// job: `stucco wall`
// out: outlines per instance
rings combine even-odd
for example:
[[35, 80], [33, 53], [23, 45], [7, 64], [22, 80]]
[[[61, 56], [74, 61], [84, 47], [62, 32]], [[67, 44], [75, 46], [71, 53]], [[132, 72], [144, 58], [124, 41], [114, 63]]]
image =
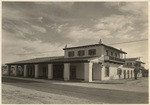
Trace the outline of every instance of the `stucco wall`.
[[[134, 77], [134, 69], [132, 68], [126, 68], [121, 65], [112, 63], [103, 63], [102, 74], [101, 80], [102, 79], [103, 80], [116, 79], [120, 79], [124, 79], [124, 70], [126, 70], [126, 80], [128, 77], [128, 69], [129, 71], [129, 78], [133, 77], [132, 78]], [[105, 77], [105, 69], [106, 65], [107, 65], [111, 66], [109, 68], [110, 71], [109, 72], [109, 77]], [[121, 76], [120, 77], [120, 78], [119, 77], [118, 73], [117, 75], [117, 69], [120, 68], [121, 68], [122, 72]], [[132, 77], [131, 74], [131, 70], [132, 72]]]
[[[121, 67], [123, 66], [119, 64], [110, 63], [106, 62], [108, 63], [103, 63], [102, 74], [101, 80], [105, 80], [114, 79], [119, 79], [119, 75], [117, 75], [117, 70], [120, 66]], [[109, 66], [109, 75], [107, 78], [105, 75], [105, 68], [108, 64]]]
[[106, 48], [105, 46], [104, 51], [104, 55], [107, 55], [106, 52], [107, 49], [108, 51], [108, 56], [109, 54], [111, 57], [111, 52], [113, 52], [113, 57], [115, 57], [115, 52], [117, 54], [117, 58], [120, 58], [121, 57], [120, 53], [121, 54], [120, 52], [114, 49]]
[[122, 73], [121, 77], [124, 78], [124, 70], [126, 70], [126, 80], [128, 77], [128, 72], [127, 72], [129, 69], [129, 78], [131, 78], [131, 70], [132, 72], [132, 77], [134, 77], [134, 68], [130, 68], [124, 67], [122, 69]]
[[[81, 57], [90, 56], [92, 55], [88, 55], [88, 50], [91, 49], [96, 49], [96, 56], [100, 56], [104, 53], [104, 49], [103, 51], [104, 47], [102, 46], [96, 46], [94, 47], [82, 48], [72, 49], [64, 50], [65, 52], [64, 51], [65, 57], [66, 58], [68, 58], [68, 52], [70, 51], [74, 51], [74, 57], [80, 57], [82, 56], [78, 56], [78, 51], [83, 50], [85, 51], [85, 55]], [[69, 56], [69, 58], [70, 58], [70, 57]]]
[[65, 59], [66, 58], [68, 58], [68, 52], [70, 51], [74, 51], [74, 56], [72, 57], [80, 57], [82, 56], [78, 56], [78, 51], [83, 50], [85, 51], [85, 55], [81, 57], [90, 56], [92, 55], [88, 55], [88, 50], [91, 49], [96, 49], [96, 56], [106, 55], [106, 50], [108, 50], [108, 53], [110, 56], [112, 51], [113, 53], [114, 58], [115, 56], [115, 52], [117, 54], [117, 58], [120, 58], [122, 53], [121, 53], [118, 51], [114, 49], [109, 48], [102, 46], [92, 46], [94, 47], [80, 48], [70, 49], [64, 50]]
[[95, 63], [93, 63], [93, 65], [92, 78], [94, 80], [101, 80], [101, 64]]

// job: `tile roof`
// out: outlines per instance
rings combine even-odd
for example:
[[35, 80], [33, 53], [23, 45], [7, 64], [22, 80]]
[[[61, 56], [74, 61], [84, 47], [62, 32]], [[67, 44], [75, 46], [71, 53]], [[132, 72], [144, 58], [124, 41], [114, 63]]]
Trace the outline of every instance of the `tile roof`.
[[144, 64], [145, 64], [145, 63], [139, 60], [140, 61], [135, 61], [138, 60], [140, 58], [138, 57], [134, 58], [124, 58], [125, 61], [134, 61]]
[[113, 47], [103, 44], [94, 44], [90, 45], [87, 45], [74, 47], [63, 48], [63, 50], [73, 49], [80, 48], [84, 48], [98, 46], [102, 46], [112, 49], [116, 50], [122, 53], [127, 54], [127, 53], [123, 51]]
[[138, 58], [138, 56], [137, 58], [124, 58], [125, 61], [135, 61], [140, 58]]
[[97, 56], [84, 57], [80, 57], [68, 58], [64, 58], [64, 56], [56, 56], [54, 57], [48, 57], [38, 58], [26, 60], [16, 62], [8, 63], [6, 64], [9, 65], [22, 64], [26, 64], [41, 63], [62, 63], [77, 62], [87, 62], [92, 59], [97, 58], [99, 57]]

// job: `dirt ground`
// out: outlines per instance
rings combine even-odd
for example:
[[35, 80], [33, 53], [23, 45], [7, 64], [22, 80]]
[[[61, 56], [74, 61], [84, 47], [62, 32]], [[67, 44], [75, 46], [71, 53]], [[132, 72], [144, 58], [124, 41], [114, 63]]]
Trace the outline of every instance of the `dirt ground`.
[[4, 77], [2, 80], [2, 103], [5, 104], [101, 104], [103, 103], [108, 104], [112, 104], [116, 103], [120, 104], [132, 103], [136, 104], [143, 103], [148, 103], [148, 79], [146, 78], [141, 78], [137, 80], [130, 80], [132, 79], [126, 80], [116, 80], [97, 82], [92, 83], [76, 82], [72, 82], [56, 81], [50, 80], [34, 79], [26, 78], [8, 77]]

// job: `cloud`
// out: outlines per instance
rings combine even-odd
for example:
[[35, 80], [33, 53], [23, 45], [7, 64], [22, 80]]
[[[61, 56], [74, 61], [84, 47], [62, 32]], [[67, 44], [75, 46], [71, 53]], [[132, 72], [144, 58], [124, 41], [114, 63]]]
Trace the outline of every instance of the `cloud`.
[[49, 6], [56, 6], [58, 9], [58, 7], [68, 9], [72, 7], [74, 3], [75, 2], [35, 2], [35, 4]]
[[[106, 30], [110, 32], [110, 36], [111, 35], [115, 38], [123, 39], [127, 40], [125, 39], [134, 39], [138, 36], [139, 38], [143, 38], [143, 31], [145, 36], [148, 31], [147, 28], [147, 24], [144, 20], [144, 23], [143, 20], [139, 20], [137, 19], [139, 18], [129, 15], [112, 15], [112, 16], [99, 19], [96, 23], [94, 27], [97, 29], [102, 30]], [[138, 22], [136, 21], [138, 20]], [[138, 25], [136, 24], [138, 23]]]
[[[14, 20], [22, 20], [26, 18], [26, 17], [20, 10], [14, 9], [11, 8], [6, 6], [3, 4], [2, 9], [2, 19], [7, 19], [11, 20], [9, 19]], [[11, 18], [10, 19], [10, 17], [11, 17]]]
[[91, 28], [83, 28], [80, 26], [72, 26], [74, 27], [70, 27], [68, 32], [68, 36], [66, 36], [72, 39], [77, 40], [83, 39], [82, 40], [84, 39], [87, 40], [91, 39], [96, 40], [102, 38], [109, 38], [113, 37], [111, 36], [109, 31], [105, 30], [97, 30], [99, 31], [94, 30]]
[[67, 24], [58, 24], [54, 23], [56, 24], [47, 24], [46, 26], [52, 29], [53, 30], [54, 30], [59, 33], [63, 31], [64, 29], [68, 27], [67, 25], [69, 24], [65, 23]]
[[[30, 59], [38, 57], [43, 57], [48, 56], [46, 57], [55, 56], [63, 55], [63, 49], [62, 51], [63, 46], [59, 44], [44, 43], [40, 40], [31, 41], [27, 40], [23, 40], [16, 38], [12, 38], [8, 37], [9, 35], [5, 36], [3, 36], [2, 45], [2, 62], [5, 63], [17, 61], [19, 60]], [[11, 34], [6, 32], [5, 32], [2, 34]]]
[[132, 3], [131, 1], [130, 3], [126, 3], [126, 4], [120, 7], [120, 11], [126, 12], [130, 12], [132, 14], [141, 16], [145, 15], [143, 16], [148, 16], [148, 2], [134, 2]]
[[114, 31], [119, 30], [123, 28], [124, 28], [125, 25], [129, 25], [132, 24], [132, 17], [127, 17], [123, 15], [111, 15], [113, 16], [103, 18], [98, 20], [96, 26], [95, 24], [95, 28], [100, 29], [106, 29]]
[[42, 33], [46, 33], [46, 29], [40, 26], [38, 26], [32, 25], [33, 28], [37, 31]]
[[[3, 48], [3, 59], [5, 62], [10, 60], [11, 61], [15, 60], [31, 58], [37, 56], [48, 56], [55, 55], [55, 52], [47, 52], [47, 50], [52, 50], [61, 49], [65, 44], [77, 46], [78, 45], [98, 43], [99, 39], [101, 38], [105, 44], [115, 43], [118, 42], [131, 41], [137, 39], [148, 38], [148, 15], [147, 11], [148, 7], [146, 2], [136, 2], [138, 3], [132, 2], [85, 2], [87, 3], [81, 2], [27, 2], [2, 2], [2, 30], [3, 34], [2, 38]], [[46, 53], [41, 53], [36, 55], [36, 53], [41, 51]], [[25, 53], [29, 53], [26, 55], [21, 55]], [[138, 48], [142, 51], [144, 49]]]

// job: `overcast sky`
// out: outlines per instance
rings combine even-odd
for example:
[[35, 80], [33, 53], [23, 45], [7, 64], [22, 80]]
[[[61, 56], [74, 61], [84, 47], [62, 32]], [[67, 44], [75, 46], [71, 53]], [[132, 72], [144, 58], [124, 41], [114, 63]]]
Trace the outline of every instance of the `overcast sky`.
[[[81, 45], [94, 44], [98, 43], [99, 39], [102, 39], [103, 43], [106, 44], [118, 43], [123, 42], [136, 40], [147, 39], [148, 37], [148, 3], [146, 2], [88, 2], [45, 2], [3, 2], [2, 5], [2, 63], [6, 63], [21, 60], [39, 57], [54, 56], [58, 56], [64, 53], [62, 49], [67, 43], [68, 47]], [[140, 59], [147, 63], [148, 63], [148, 40], [145, 41], [114, 45], [113, 47], [120, 48], [128, 53], [126, 57], [144, 57]]]

